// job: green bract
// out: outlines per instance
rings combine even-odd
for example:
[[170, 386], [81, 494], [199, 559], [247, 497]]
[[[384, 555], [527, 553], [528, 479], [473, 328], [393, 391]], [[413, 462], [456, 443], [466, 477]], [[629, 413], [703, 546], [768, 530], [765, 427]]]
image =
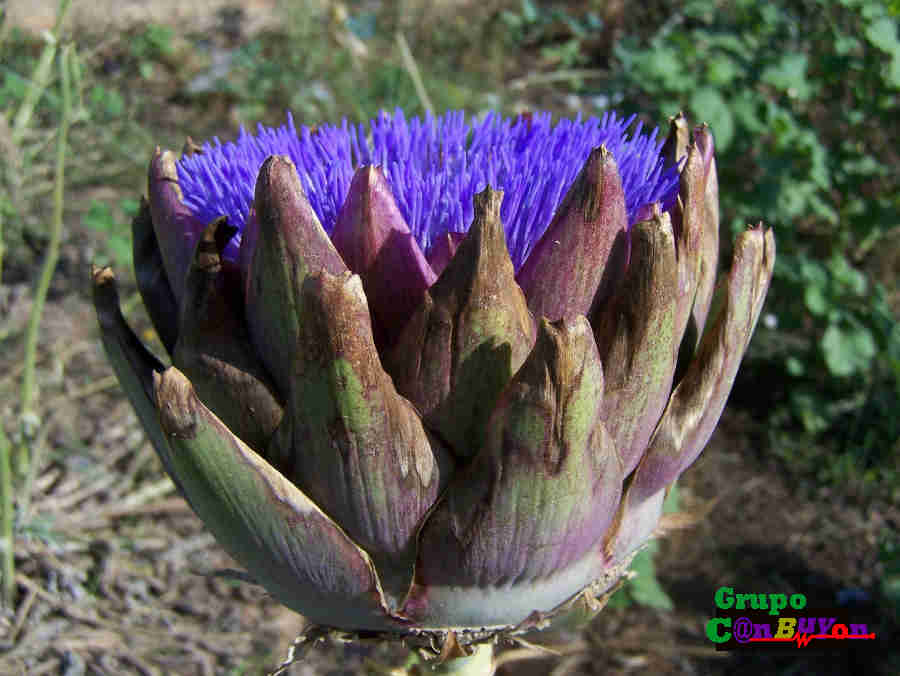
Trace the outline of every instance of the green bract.
[[513, 268], [501, 220], [502, 192], [487, 188], [474, 197], [474, 219], [466, 234], [447, 233], [425, 257], [416, 245], [380, 169], [359, 167], [329, 237], [316, 217], [291, 160], [274, 155], [263, 163], [237, 257], [223, 255], [234, 230], [223, 217], [203, 224], [184, 202], [172, 152], [157, 152], [150, 166], [149, 199], [134, 222], [134, 256], [139, 289], [174, 365], [166, 368], [142, 346], [121, 317], [112, 271], [94, 269], [95, 300], [104, 343], [117, 374], [165, 467], [186, 499], [229, 553], [276, 598], [317, 624], [349, 631], [467, 642], [541, 626], [564, 611], [587, 610], [622, 577], [634, 553], [655, 533], [667, 488], [701, 452], [718, 420], [764, 301], [775, 256], [772, 232], [756, 225], [737, 237], [731, 271], [717, 282], [718, 194], [711, 134], [701, 126], [689, 141], [686, 121], [678, 117], [663, 151], [673, 161], [683, 158], [675, 207], [647, 204], [629, 227], [622, 183], [614, 156], [601, 146], [589, 158], [520, 269]]

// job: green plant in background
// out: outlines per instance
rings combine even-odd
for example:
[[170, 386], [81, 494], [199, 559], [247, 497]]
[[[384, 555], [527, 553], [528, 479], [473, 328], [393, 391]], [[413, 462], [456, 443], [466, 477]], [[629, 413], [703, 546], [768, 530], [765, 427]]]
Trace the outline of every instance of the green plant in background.
[[102, 235], [101, 244], [105, 254], [111, 264], [126, 266], [132, 265], [131, 221], [138, 213], [140, 205], [138, 201], [128, 198], [119, 199], [116, 210], [105, 202], [93, 200], [88, 210], [82, 218], [82, 225]]
[[530, 0], [523, 0], [518, 12], [508, 9], [501, 11], [500, 18], [507, 30], [506, 40], [521, 44], [541, 43], [547, 32], [552, 31], [562, 25], [568, 34], [566, 39], [548, 44], [540, 44], [540, 56], [544, 63], [566, 68], [584, 65], [588, 57], [582, 48], [583, 41], [589, 36], [591, 31], [602, 28], [602, 19], [594, 12], [588, 11], [582, 19], [574, 17], [562, 7], [540, 7]]
[[147, 25], [135, 35], [130, 44], [130, 54], [137, 64], [139, 74], [145, 79], [152, 79], [158, 63], [165, 63], [175, 55], [176, 51], [173, 43], [174, 31], [172, 27], [152, 23]]
[[[62, 239], [66, 160], [68, 151], [68, 133], [76, 108], [73, 92], [80, 98], [81, 70], [73, 45], [59, 45], [60, 31], [70, 0], [60, 0], [56, 24], [53, 31], [46, 36], [46, 44], [36, 65], [18, 107], [3, 115], [5, 125], [11, 117], [9, 144], [13, 157], [17, 159], [27, 154], [24, 146], [36, 107], [51, 83], [51, 73], [55, 66], [59, 76], [60, 121], [52, 136], [56, 147], [52, 199], [53, 209], [48, 231], [48, 245], [37, 283], [25, 335], [24, 365], [19, 402], [19, 427], [12, 443], [0, 421], [0, 527], [3, 545], [2, 560], [2, 599], [5, 606], [11, 609], [14, 599], [14, 491], [19, 481], [25, 488], [18, 495], [29, 494], [39, 463], [32, 443], [40, 422], [35, 405], [38, 395], [36, 381], [36, 367], [38, 336], [44, 305], [58, 259]], [[22, 168], [17, 163], [4, 165], [4, 175], [8, 177]], [[0, 252], [4, 246], [0, 229]], [[2, 259], [0, 259], [0, 281], [2, 281]]]
[[103, 122], [110, 119], [120, 118], [126, 111], [126, 105], [123, 95], [118, 91], [98, 83], [90, 88], [86, 97], [94, 114], [95, 119], [99, 122]]
[[[6, 279], [20, 280], [29, 276], [50, 239], [46, 224], [51, 217], [54, 186], [51, 148], [57, 136], [63, 103], [55, 60], [61, 47], [51, 32], [41, 39], [11, 28], [4, 39], [0, 71], [0, 213], [0, 263], [7, 259]], [[117, 87], [120, 79], [132, 85], [141, 65], [133, 56], [134, 52], [149, 58], [161, 50], [141, 46], [140, 36], [129, 40], [126, 47], [117, 46], [108, 57], [88, 50], [83, 57], [72, 51], [70, 76], [72, 82], [67, 186], [71, 188], [64, 206], [73, 219], [91, 229], [113, 233], [113, 225], [124, 227], [135, 207], [124, 201], [113, 206], [108, 217], [103, 215], [92, 190], [100, 182], [111, 188], [138, 185], [143, 172], [135, 157], [153, 145], [143, 119], [149, 98], [138, 87]], [[124, 248], [120, 237], [110, 243], [100, 242], [100, 247], [115, 260], [123, 260]], [[103, 72], [109, 65], [116, 73], [111, 75]]]
[[[12, 29], [5, 42], [0, 69], [0, 123], [6, 130], [0, 137], [4, 152], [0, 157], [0, 213], [6, 226], [1, 238], [7, 253], [11, 255], [13, 278], [25, 277], [48, 240], [46, 221], [51, 215], [54, 167], [48, 151], [56, 139], [63, 106], [59, 77], [55, 63], [61, 46], [55, 42], [47, 44]], [[137, 166], [130, 154], [135, 147], [147, 148], [146, 132], [130, 119], [133, 108], [120, 91], [110, 84], [97, 82], [96, 63], [86, 62], [74, 50], [70, 58], [71, 100], [70, 119], [72, 123], [69, 158], [69, 185], [75, 189], [94, 185], [98, 179], [134, 185], [139, 174], [132, 168]], [[96, 224], [95, 214], [86, 215], [93, 205], [84, 204], [77, 191], [67, 196], [66, 210], [84, 214], [88, 224]]]
[[[767, 361], [779, 380], [768, 401], [759, 402], [760, 412], [772, 421], [773, 447], [802, 470], [816, 471], [829, 481], [851, 476], [870, 478], [895, 476], [891, 459], [898, 450], [899, 423], [890, 403], [900, 397], [897, 272], [881, 273], [871, 262], [887, 248], [900, 246], [900, 181], [894, 140], [900, 135], [900, 49], [895, 8], [877, 0], [780, 0], [768, 4], [742, 0], [735, 2], [687, 2], [675, 8], [637, 13], [615, 46], [608, 74], [582, 90], [609, 98], [625, 109], [646, 111], [651, 120], [686, 108], [713, 127], [722, 159], [720, 175], [724, 223], [733, 228], [754, 213], [779, 228], [781, 250], [769, 309], [769, 329], [761, 331], [750, 355], [760, 368]], [[540, 19], [525, 2], [517, 24], [540, 27]], [[809, 442], [812, 438], [836, 450], [825, 463]], [[582, 20], [576, 39], [588, 40]]]
[[[422, 113], [432, 106], [436, 110], [481, 107], [483, 97], [477, 83], [468, 82], [476, 76], [458, 69], [448, 62], [448, 56], [435, 45], [411, 45], [413, 62], [404, 57], [402, 26], [413, 21], [414, 16], [392, 17], [390, 11], [363, 10], [351, 15], [339, 7], [328, 7], [315, 1], [289, 4], [286, 22], [288, 35], [264, 33], [234, 47], [210, 47], [205, 55], [210, 65], [190, 79], [184, 92], [189, 97], [221, 96], [233, 101], [236, 118], [246, 123], [261, 121], [276, 122], [286, 109], [292, 110], [300, 120], [347, 119], [359, 122], [371, 118], [381, 109], [401, 108]], [[464, 47], [453, 40], [444, 50], [456, 54]], [[419, 70], [428, 90], [425, 94], [416, 82]], [[434, 31], [434, 41], [449, 40], [441, 31]], [[384, 39], [391, 35], [401, 38], [396, 40]]]
[[900, 615], [900, 540], [895, 533], [886, 533], [879, 545], [879, 562], [884, 567], [880, 591], [886, 600], [892, 604], [896, 615]]

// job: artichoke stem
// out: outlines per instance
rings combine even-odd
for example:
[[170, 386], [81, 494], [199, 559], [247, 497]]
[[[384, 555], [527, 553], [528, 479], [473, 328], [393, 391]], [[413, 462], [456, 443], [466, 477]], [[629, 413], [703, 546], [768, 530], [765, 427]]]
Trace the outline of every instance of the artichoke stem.
[[430, 665], [426, 666], [426, 673], [430, 675], [475, 676], [490, 676], [494, 673], [493, 664], [493, 644], [487, 643], [474, 646], [472, 654], [468, 656], [455, 658], [434, 666]]

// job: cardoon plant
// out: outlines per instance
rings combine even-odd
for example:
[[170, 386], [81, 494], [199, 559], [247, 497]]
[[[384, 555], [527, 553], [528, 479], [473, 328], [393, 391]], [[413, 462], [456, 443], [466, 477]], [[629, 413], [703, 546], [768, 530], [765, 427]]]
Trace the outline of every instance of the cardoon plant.
[[[756, 322], [773, 272], [772, 232], [756, 225], [737, 237], [731, 269], [717, 284], [718, 198], [712, 135], [704, 125], [690, 135], [684, 118], [675, 118], [666, 143], [616, 115], [551, 123], [550, 114], [468, 119], [461, 113], [407, 120], [400, 111], [362, 125], [261, 127], [229, 143], [187, 144], [181, 157], [157, 150], [149, 167], [149, 196], [133, 223], [136, 278], [147, 308], [174, 366], [165, 367], [140, 344], [120, 315], [112, 271], [94, 269], [95, 299], [104, 342], [117, 374], [175, 485], [229, 553], [270, 593], [320, 627], [353, 636], [399, 637], [449, 658], [471, 653], [471, 646], [545, 627], [563, 615], [590, 616], [626, 571], [634, 554], [657, 530], [667, 487], [695, 460], [714, 430]], [[483, 647], [465, 664], [473, 671], [491, 656]]]

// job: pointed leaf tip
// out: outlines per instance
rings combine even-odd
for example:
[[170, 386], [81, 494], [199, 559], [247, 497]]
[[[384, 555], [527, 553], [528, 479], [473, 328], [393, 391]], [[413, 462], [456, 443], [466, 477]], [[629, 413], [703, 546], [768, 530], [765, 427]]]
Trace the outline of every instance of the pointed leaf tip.
[[501, 218], [500, 213], [504, 194], [503, 190], [495, 190], [489, 184], [480, 192], [475, 194], [473, 200], [474, 210], [479, 214], [482, 223], [489, 224], [499, 223]]
[[714, 137], [708, 125], [704, 123], [695, 128], [693, 134], [694, 142], [697, 146], [701, 154], [703, 160], [703, 164], [708, 173], [714, 158]]
[[184, 144], [182, 148], [182, 157], [189, 157], [197, 154], [201, 155], [204, 154], [202, 147], [195, 143], [191, 136], [187, 136]]
[[704, 225], [700, 245], [701, 261], [697, 287], [697, 292], [692, 311], [692, 320], [697, 329], [698, 337], [703, 332], [709, 310], [718, 270], [720, 233], [719, 196], [714, 138], [707, 125], [703, 124], [694, 133], [695, 142], [699, 149], [704, 161], [705, 175], [703, 198]]
[[361, 276], [375, 324], [376, 340], [381, 346], [392, 344], [409, 317], [422, 301], [426, 289], [434, 283], [436, 276], [419, 247], [397, 205], [384, 174], [379, 168], [368, 165], [358, 168], [354, 175], [345, 201], [338, 215], [332, 235], [332, 241], [348, 267]]
[[185, 440], [195, 439], [196, 435], [196, 410], [194, 404], [195, 400], [190, 382], [176, 367], [170, 367], [163, 372], [153, 372], [154, 401], [160, 415], [160, 423], [165, 433], [170, 437]]
[[502, 190], [494, 190], [488, 185], [485, 189], [473, 196], [474, 218], [466, 239], [471, 239], [471, 245], [466, 243], [463, 257], [475, 254], [485, 257], [487, 262], [500, 274], [512, 267], [506, 243], [506, 236], [500, 213], [504, 194]]
[[473, 223], [454, 256], [405, 327], [396, 344], [385, 357], [386, 368], [400, 391], [420, 410], [428, 425], [444, 438], [459, 456], [470, 456], [480, 444], [488, 414], [496, 397], [525, 359], [534, 341], [534, 326], [523, 293], [516, 283], [500, 215], [502, 192], [487, 188], [474, 198], [475, 214]]
[[671, 164], [678, 164], [686, 158], [690, 141], [690, 132], [687, 119], [683, 112], [679, 112], [677, 115], [669, 118], [670, 126], [668, 135], [662, 149], [661, 154]]
[[545, 316], [552, 319], [568, 316], [586, 315], [598, 296], [605, 297], [621, 275], [624, 261], [622, 255], [627, 233], [627, 216], [621, 178], [613, 156], [603, 145], [592, 152], [557, 210], [553, 220], [526, 260], [516, 277], [528, 301], [529, 309], [535, 317]]
[[333, 274], [342, 274], [347, 268], [318, 219], [308, 200], [295, 166], [288, 156], [272, 155], [264, 162], [258, 175], [254, 197], [254, 206], [260, 226], [260, 237], [278, 237], [284, 240], [282, 255], [290, 262], [300, 262], [310, 270], [324, 269]]
[[178, 178], [175, 154], [168, 150], [162, 151], [158, 148], [151, 160], [148, 175], [148, 193], [152, 222], [167, 277], [175, 297], [179, 302], [183, 294], [184, 280], [196, 242], [205, 227], [182, 201], [183, 197]]
[[719, 212], [716, 170], [711, 134], [705, 124], [695, 129], [693, 143], [689, 146], [687, 158], [681, 174], [679, 195], [680, 207], [676, 209], [675, 219], [680, 221], [680, 227], [676, 227], [679, 274], [679, 286], [676, 315], [676, 351], [680, 348], [678, 374], [679, 380], [696, 348], [704, 329], [717, 275], [719, 244]]
[[107, 328], [111, 326], [114, 318], [119, 312], [119, 295], [115, 278], [112, 268], [108, 266], [101, 267], [91, 263], [91, 273], [93, 284], [93, 292], [94, 302], [98, 312], [98, 317], [102, 327]]
[[247, 324], [257, 353], [282, 393], [290, 392], [289, 372], [297, 342], [301, 309], [299, 305], [302, 287], [308, 274], [322, 270], [338, 276], [348, 270], [318, 219], [306, 196], [294, 165], [287, 157], [271, 156], [263, 164], [257, 180], [254, 202], [255, 221], [246, 245], [247, 251], [241, 254], [241, 265], [247, 269], [245, 283]]

